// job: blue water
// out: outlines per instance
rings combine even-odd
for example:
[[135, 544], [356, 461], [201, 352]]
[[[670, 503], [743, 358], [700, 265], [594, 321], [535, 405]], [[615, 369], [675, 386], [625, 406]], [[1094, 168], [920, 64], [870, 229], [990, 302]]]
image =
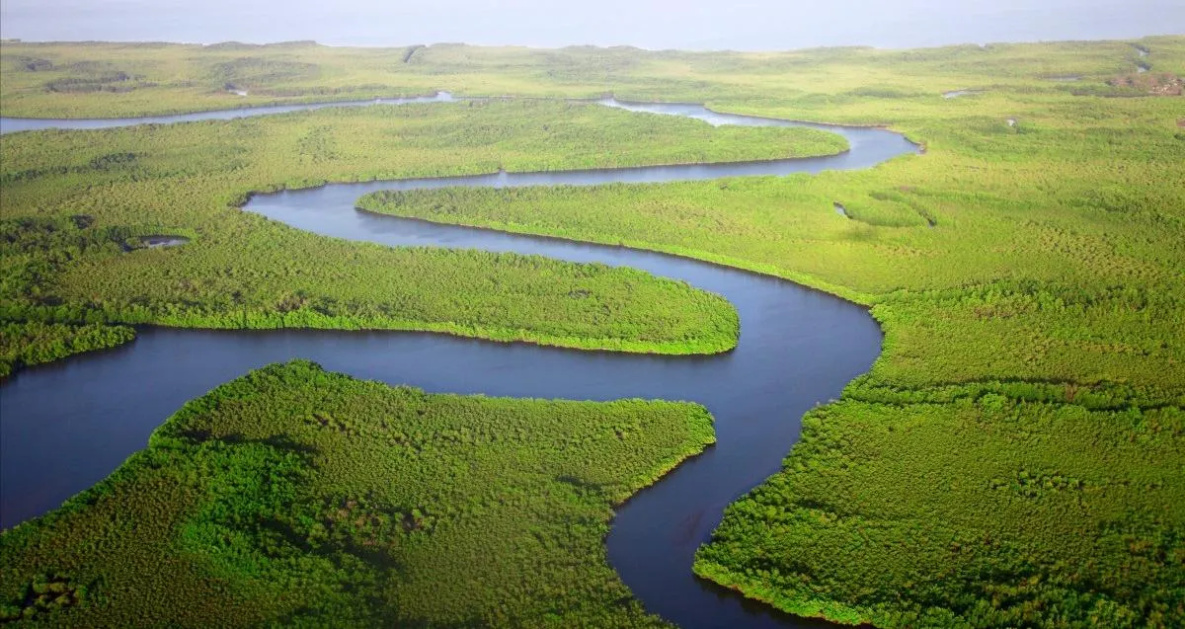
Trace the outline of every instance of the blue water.
[[[435, 246], [537, 254], [566, 260], [635, 267], [724, 295], [738, 310], [742, 327], [736, 350], [710, 357], [667, 357], [556, 349], [524, 344], [502, 344], [426, 333], [306, 331], [208, 331], [148, 328], [130, 345], [20, 372], [0, 389], [0, 526], [9, 527], [47, 511], [106, 476], [129, 455], [145, 446], [150, 433], [187, 400], [264, 364], [298, 358], [312, 359], [330, 370], [395, 384], [410, 384], [434, 392], [477, 393], [502, 396], [604, 400], [631, 397], [697, 401], [715, 416], [718, 443], [620, 507], [607, 543], [610, 562], [648, 610], [685, 627], [807, 627], [820, 623], [782, 615], [692, 576], [694, 550], [708, 540], [725, 507], [774, 472], [797, 438], [803, 413], [838, 396], [846, 383], [867, 370], [879, 353], [882, 333], [863, 307], [782, 280], [664, 254], [456, 227], [371, 214], [353, 209], [358, 197], [374, 190], [478, 186], [589, 185], [613, 182], [642, 183], [864, 168], [918, 149], [899, 135], [885, 130], [825, 127], [848, 138], [851, 151], [830, 157], [737, 164], [718, 164], [541, 173], [496, 173], [480, 176], [329, 185], [319, 188], [257, 195], [243, 208], [294, 227], [333, 237], [398, 246]], [[693, 117], [712, 124], [793, 125], [798, 123], [718, 114], [696, 105], [642, 105], [606, 100], [602, 104], [642, 112]], [[170, 122], [258, 114], [260, 109], [169, 118]], [[38, 121], [40, 129], [61, 121]]]

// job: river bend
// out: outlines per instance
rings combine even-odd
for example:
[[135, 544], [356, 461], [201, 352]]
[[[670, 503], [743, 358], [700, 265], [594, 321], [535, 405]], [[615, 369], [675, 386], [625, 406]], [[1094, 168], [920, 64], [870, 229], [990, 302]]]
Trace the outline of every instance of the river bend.
[[[584, 351], [482, 341], [429, 333], [290, 330], [266, 331], [209, 331], [146, 327], [132, 344], [21, 371], [0, 389], [0, 526], [9, 527], [53, 509], [70, 496], [98, 482], [146, 444], [150, 433], [187, 400], [268, 363], [303, 358], [352, 376], [420, 387], [428, 391], [500, 396], [605, 400], [632, 397], [698, 401], [716, 418], [717, 445], [681, 466], [619, 508], [608, 541], [609, 560], [646, 609], [684, 627], [806, 627], [826, 624], [787, 616], [693, 577], [691, 566], [696, 548], [708, 540], [725, 507], [775, 472], [799, 433], [803, 413], [838, 396], [847, 382], [868, 369], [881, 350], [881, 331], [863, 307], [778, 279], [665, 254], [428, 223], [360, 212], [353, 208], [360, 195], [377, 190], [477, 186], [587, 185], [617, 182], [645, 183], [864, 168], [918, 149], [900, 135], [882, 129], [834, 127], [714, 113], [698, 105], [629, 104], [607, 99], [600, 104], [637, 111], [692, 117], [715, 125], [808, 126], [844, 134], [852, 150], [836, 156], [760, 162], [537, 173], [499, 173], [477, 176], [341, 184], [253, 196], [244, 209], [325, 236], [397, 246], [476, 248], [638, 268], [724, 295], [738, 310], [742, 324], [738, 348], [726, 354], [703, 357], [672, 357]], [[83, 121], [0, 120], [3, 132], [60, 127], [87, 128], [266, 115], [330, 105], [235, 110], [147, 119]], [[445, 94], [400, 102], [453, 100]]]

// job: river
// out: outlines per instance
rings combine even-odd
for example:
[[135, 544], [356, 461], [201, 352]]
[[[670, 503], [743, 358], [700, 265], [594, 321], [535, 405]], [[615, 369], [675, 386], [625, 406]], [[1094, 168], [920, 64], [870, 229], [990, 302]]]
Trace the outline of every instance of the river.
[[[821, 623], [787, 616], [693, 577], [691, 567], [695, 550], [710, 537], [726, 506], [775, 472], [799, 434], [801, 417], [808, 409], [838, 397], [846, 383], [869, 368], [880, 352], [881, 331], [864, 308], [784, 280], [659, 253], [442, 225], [355, 211], [357, 197], [374, 190], [477, 186], [590, 185], [612, 182], [657, 182], [864, 168], [918, 149], [900, 135], [883, 129], [804, 125], [832, 130], [847, 137], [852, 150], [837, 156], [757, 162], [538, 173], [496, 173], [480, 176], [329, 185], [311, 189], [255, 195], [243, 209], [295, 227], [332, 237], [398, 246], [435, 246], [537, 254], [566, 260], [635, 267], [724, 295], [738, 310], [741, 323], [740, 343], [733, 352], [709, 357], [669, 357], [558, 349], [525, 344], [505, 344], [426, 333], [310, 331], [211, 331], [147, 328], [129, 345], [19, 372], [0, 389], [0, 526], [9, 527], [47, 511], [108, 475], [130, 454], [144, 447], [151, 432], [184, 402], [266, 363], [304, 358], [352, 376], [420, 387], [428, 391], [501, 396], [604, 400], [632, 397], [698, 401], [716, 418], [717, 443], [620, 507], [607, 541], [610, 562], [647, 609], [684, 627], [809, 627]], [[644, 112], [693, 117], [715, 125], [796, 126], [793, 122], [714, 113], [698, 105], [630, 104], [608, 99], [600, 104]], [[144, 123], [145, 120], [67, 121], [71, 125]], [[25, 123], [25, 129], [58, 127], [63, 121], [45, 120]], [[234, 115], [230, 112], [207, 112], [169, 121]], [[255, 109], [236, 111], [237, 115], [264, 115]], [[427, 100], [453, 100], [445, 93]]]

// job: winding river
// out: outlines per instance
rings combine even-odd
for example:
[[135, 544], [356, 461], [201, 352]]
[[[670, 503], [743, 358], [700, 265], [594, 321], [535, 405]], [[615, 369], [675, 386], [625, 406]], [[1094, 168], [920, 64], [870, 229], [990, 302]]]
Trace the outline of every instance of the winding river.
[[[19, 372], [0, 391], [0, 526], [9, 527], [54, 508], [71, 495], [98, 482], [147, 442], [148, 434], [185, 402], [254, 368], [300, 357], [357, 377], [420, 387], [429, 391], [502, 396], [604, 400], [633, 397], [691, 400], [704, 404], [716, 418], [717, 445], [681, 466], [619, 508], [607, 543], [610, 562], [647, 609], [684, 627], [810, 627], [826, 623], [786, 616], [694, 577], [690, 569], [696, 548], [708, 540], [726, 506], [776, 471], [798, 434], [803, 413], [838, 396], [847, 382], [868, 369], [880, 352], [881, 332], [863, 307], [778, 279], [665, 254], [428, 223], [355, 211], [357, 197], [374, 190], [477, 186], [590, 185], [612, 182], [654, 182], [866, 168], [918, 148], [900, 135], [881, 129], [833, 127], [715, 113], [697, 105], [630, 104], [607, 99], [600, 104], [637, 111], [692, 117], [714, 125], [809, 126], [842, 133], [852, 146], [850, 152], [830, 157], [761, 162], [538, 173], [500, 173], [478, 176], [346, 184], [254, 196], [244, 209], [325, 236], [400, 246], [468, 247], [638, 268], [724, 295], [739, 311], [742, 335], [735, 351], [710, 357], [668, 357], [557, 349], [524, 344], [504, 344], [425, 333], [310, 331], [212, 331], [146, 328], [133, 344]], [[326, 105], [250, 109], [131, 120], [0, 120], [3, 132], [60, 127], [87, 128], [266, 115]], [[453, 100], [445, 94], [383, 103]]]

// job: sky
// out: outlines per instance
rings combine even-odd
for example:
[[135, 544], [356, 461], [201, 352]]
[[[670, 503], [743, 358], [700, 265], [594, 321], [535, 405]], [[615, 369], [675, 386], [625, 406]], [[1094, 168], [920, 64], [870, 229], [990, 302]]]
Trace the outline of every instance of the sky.
[[546, 47], [587, 44], [690, 49], [779, 50], [821, 46], [854, 45], [901, 48], [970, 43], [1080, 39], [1125, 39], [1157, 34], [1185, 34], [1185, 0], [717, 0], [601, 0], [580, 3], [560, 0], [21, 0], [0, 0], [0, 37], [36, 40], [170, 41], [200, 43], [235, 41], [258, 43], [309, 39], [332, 45], [393, 46], [445, 42]]

